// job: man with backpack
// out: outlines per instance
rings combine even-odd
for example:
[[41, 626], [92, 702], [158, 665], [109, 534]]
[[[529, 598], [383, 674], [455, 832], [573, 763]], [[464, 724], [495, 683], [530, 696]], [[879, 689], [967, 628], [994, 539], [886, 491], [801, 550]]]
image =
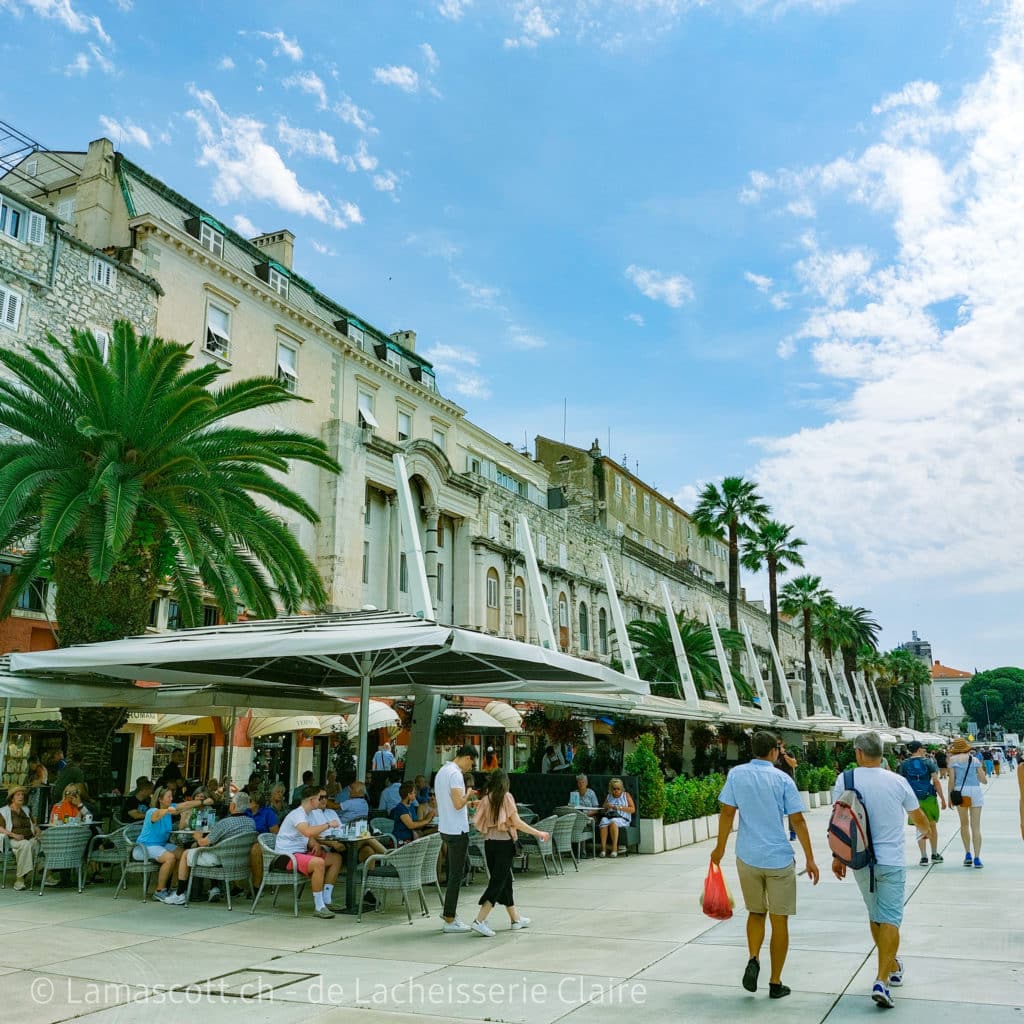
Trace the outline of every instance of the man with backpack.
[[882, 769], [882, 742], [877, 732], [864, 732], [854, 740], [857, 767], [838, 776], [833, 792], [834, 806], [827, 833], [833, 854], [832, 873], [841, 881], [851, 868], [868, 910], [871, 933], [878, 951], [877, 976], [871, 992], [872, 999], [880, 1008], [892, 1008], [895, 1004], [889, 989], [903, 985], [904, 966], [898, 955], [906, 876], [904, 848], [904, 820], [906, 816], [923, 832], [928, 832], [929, 822], [907, 780], [902, 775]]
[[[930, 863], [943, 863], [943, 858], [937, 851], [940, 808], [946, 811], [948, 805], [942, 790], [937, 761], [925, 756], [924, 745], [919, 741], [912, 741], [908, 746], [908, 756], [899, 766], [897, 770], [908, 782], [918, 799], [920, 808], [928, 818], [930, 827], [926, 832], [918, 831], [917, 836], [921, 856], [919, 864], [926, 867]], [[931, 845], [931, 857], [929, 862], [927, 847], [929, 840]]]

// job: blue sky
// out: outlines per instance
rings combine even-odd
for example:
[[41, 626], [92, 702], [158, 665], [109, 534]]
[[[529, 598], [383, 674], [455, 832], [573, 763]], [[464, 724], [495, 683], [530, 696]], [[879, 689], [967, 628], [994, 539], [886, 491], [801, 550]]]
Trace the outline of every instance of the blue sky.
[[968, 669], [1022, 661], [1018, 639], [1024, 557], [1013, 535], [1022, 524], [1021, 331], [1024, 279], [1024, 0], [552, 0], [375, 0], [371, 3], [150, 3], [127, 0], [0, 0], [0, 106], [4, 117], [52, 148], [77, 149], [104, 133], [145, 168], [242, 230], [287, 227], [297, 234], [296, 269], [383, 329], [417, 329], [420, 349], [436, 361], [442, 389], [503, 440], [561, 434], [565, 399], [570, 440], [587, 446], [594, 437], [647, 479], [690, 506], [701, 482], [734, 473], [754, 475], [778, 513], [808, 539], [808, 565], [841, 600], [875, 609], [890, 647], [919, 629], [944, 663]]

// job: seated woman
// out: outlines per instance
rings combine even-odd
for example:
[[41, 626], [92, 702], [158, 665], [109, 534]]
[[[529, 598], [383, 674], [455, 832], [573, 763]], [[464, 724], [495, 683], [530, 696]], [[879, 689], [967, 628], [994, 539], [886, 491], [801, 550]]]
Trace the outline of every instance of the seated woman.
[[15, 856], [15, 869], [16, 879], [13, 887], [16, 892], [28, 888], [25, 879], [31, 875], [35, 856], [39, 846], [39, 830], [35, 823], [27, 806], [28, 789], [24, 787], [15, 787], [8, 795], [7, 805], [0, 809], [0, 835], [6, 838]]
[[415, 782], [405, 781], [400, 784], [400, 803], [391, 811], [390, 816], [394, 822], [393, 835], [399, 846], [419, 837], [436, 831], [433, 821], [433, 815], [424, 818], [415, 799], [416, 789]]
[[629, 825], [636, 810], [632, 796], [626, 791], [621, 778], [612, 778], [609, 783], [608, 795], [603, 804], [599, 826], [601, 846], [599, 857], [605, 857], [610, 838], [611, 857], [617, 858], [619, 829]]
[[65, 787], [61, 802], [52, 807], [50, 817], [51, 824], [58, 824], [81, 820], [85, 810], [83, 806], [81, 791], [78, 783], [71, 783]]
[[279, 827], [279, 819], [277, 813], [268, 805], [266, 793], [261, 789], [255, 788], [249, 793], [250, 807], [245, 813], [253, 819], [258, 834], [277, 834]]
[[579, 774], [576, 779], [576, 789], [570, 794], [568, 802], [572, 807], [580, 809], [592, 816], [600, 810], [600, 804], [593, 790], [589, 788], [588, 779], [585, 774]]
[[173, 829], [175, 815], [186, 814], [196, 807], [213, 805], [211, 799], [185, 801], [179, 804], [173, 803], [173, 790], [167, 786], [160, 786], [154, 795], [154, 806], [147, 811], [132, 859], [144, 860], [139, 846], [145, 849], [147, 855], [159, 864], [155, 898], [162, 902], [173, 893], [167, 886], [184, 848], [168, 842]]
[[290, 809], [287, 802], [286, 795], [286, 785], [280, 781], [271, 786], [267, 803], [267, 806], [273, 810], [277, 816], [279, 825], [289, 813]]

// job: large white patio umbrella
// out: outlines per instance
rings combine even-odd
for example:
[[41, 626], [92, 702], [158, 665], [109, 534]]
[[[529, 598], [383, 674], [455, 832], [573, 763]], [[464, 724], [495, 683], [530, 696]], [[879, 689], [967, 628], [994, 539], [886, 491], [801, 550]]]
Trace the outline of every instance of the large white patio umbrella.
[[[357, 612], [242, 622], [11, 656], [12, 670], [36, 675], [91, 676], [152, 680], [168, 684], [244, 684], [256, 703], [285, 685], [336, 697], [359, 695], [361, 722], [368, 723], [370, 694], [393, 697], [455, 693], [513, 697], [520, 691], [556, 693], [568, 690], [610, 693], [648, 694], [648, 684], [596, 663], [517, 641], [495, 637], [394, 612]], [[367, 730], [362, 723], [359, 734], [359, 765], [366, 765]]]

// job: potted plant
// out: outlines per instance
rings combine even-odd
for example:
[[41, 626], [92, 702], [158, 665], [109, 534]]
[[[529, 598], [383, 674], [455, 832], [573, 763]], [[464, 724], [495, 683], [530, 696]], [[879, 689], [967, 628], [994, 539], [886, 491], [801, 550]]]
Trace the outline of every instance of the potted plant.
[[624, 773], [636, 776], [639, 784], [638, 812], [640, 832], [640, 853], [660, 853], [664, 847], [663, 817], [665, 809], [665, 785], [658, 758], [655, 752], [655, 738], [650, 732], [639, 737], [635, 749], [624, 758]]
[[802, 761], [795, 770], [794, 775], [794, 779], [802, 801], [805, 811], [809, 811], [812, 807], [817, 805], [811, 803], [810, 784], [810, 774], [812, 769]]
[[465, 734], [467, 717], [464, 712], [452, 711], [446, 711], [437, 717], [435, 721], [435, 745], [440, 746], [451, 746], [461, 742]]

